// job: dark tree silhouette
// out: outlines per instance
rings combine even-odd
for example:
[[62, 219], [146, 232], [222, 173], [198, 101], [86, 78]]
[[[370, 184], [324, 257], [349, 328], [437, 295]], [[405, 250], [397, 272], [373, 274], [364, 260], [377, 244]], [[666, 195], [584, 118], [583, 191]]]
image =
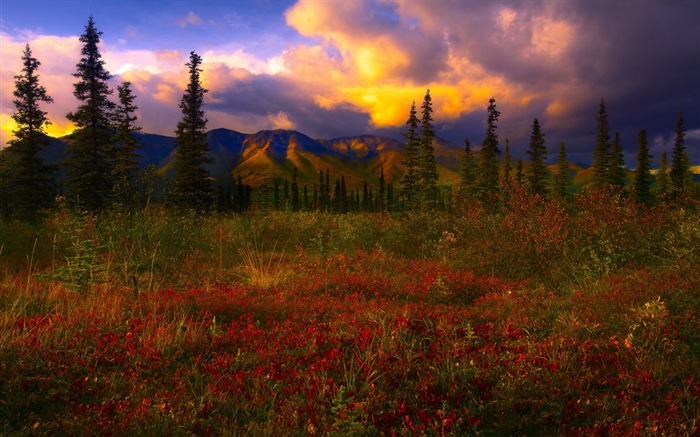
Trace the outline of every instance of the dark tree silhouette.
[[653, 178], [651, 174], [651, 159], [652, 157], [649, 152], [646, 130], [640, 130], [638, 137], [638, 142], [637, 165], [634, 177], [634, 192], [635, 200], [642, 204], [651, 204], [651, 189], [653, 181]]
[[604, 100], [601, 100], [597, 119], [597, 128], [596, 141], [593, 158], [593, 182], [597, 187], [609, 185], [611, 147], [610, 142], [608, 117]]
[[470, 146], [470, 142], [469, 138], [465, 138], [465, 144], [464, 153], [461, 158], [460, 167], [460, 190], [463, 195], [467, 197], [471, 197], [474, 195], [476, 179], [475, 172], [475, 164], [472, 152]]
[[674, 146], [672, 151], [670, 175], [671, 185], [671, 194], [675, 197], [685, 192], [692, 185], [692, 176], [689, 156], [686, 149], [684, 140], [685, 134], [684, 121], [682, 111], [678, 119], [675, 132]]
[[432, 101], [429, 90], [427, 90], [422, 106], [422, 114], [420, 126], [420, 136], [419, 140], [420, 148], [420, 154], [418, 172], [418, 184], [422, 202], [427, 206], [434, 207], [437, 200], [437, 187], [438, 175], [433, 143], [435, 138], [435, 131], [432, 124], [433, 120], [432, 115]]
[[47, 93], [45, 87], [40, 85], [37, 70], [41, 64], [33, 55], [27, 43], [22, 57], [23, 65], [22, 74], [15, 76], [14, 103], [16, 110], [12, 117], [18, 128], [13, 131], [14, 139], [9, 142], [9, 150], [17, 158], [13, 161], [12, 172], [6, 167], [5, 204], [13, 206], [7, 209], [9, 219], [9, 212], [12, 208], [17, 217], [23, 220], [34, 223], [44, 216], [43, 210], [53, 204], [55, 185], [52, 167], [45, 164], [40, 152], [51, 142], [43, 130], [50, 123], [47, 117], [47, 113], [40, 108], [40, 103], [50, 103], [54, 101]]
[[402, 185], [402, 191], [407, 210], [414, 209], [417, 199], [417, 186], [419, 154], [419, 150], [418, 131], [419, 121], [416, 114], [416, 109], [415, 102], [413, 102], [410, 110], [409, 117], [406, 123], [408, 126], [408, 131], [402, 134], [406, 140], [404, 148], [406, 160], [402, 163], [406, 169], [400, 181]]
[[553, 195], [560, 199], [566, 199], [570, 197], [570, 192], [572, 183], [569, 171], [569, 165], [567, 157], [565, 142], [561, 141], [559, 149], [557, 163], [557, 170], [553, 177]]
[[112, 122], [112, 111], [116, 105], [108, 99], [112, 92], [108, 85], [111, 75], [105, 68], [105, 62], [101, 57], [98, 47], [102, 33], [96, 30], [93, 17], [90, 16], [85, 32], [79, 39], [83, 44], [81, 52], [82, 57], [73, 76], [79, 79], [74, 85], [74, 95], [81, 103], [76, 111], [67, 114], [67, 118], [75, 124], [77, 128], [72, 135], [72, 141], [67, 150], [67, 157], [64, 163], [67, 173], [65, 188], [67, 200], [75, 209], [84, 209], [92, 211], [108, 206], [112, 192], [113, 145]]
[[139, 169], [137, 149], [143, 148], [134, 134], [142, 129], [134, 123], [139, 119], [134, 112], [139, 108], [133, 103], [136, 97], [132, 91], [130, 82], [126, 81], [117, 87], [119, 101], [113, 115], [116, 132], [114, 138], [116, 145], [113, 173], [113, 191], [115, 203], [129, 209], [133, 208], [137, 205], [138, 191], [136, 185], [136, 180]]
[[203, 110], [204, 96], [207, 91], [202, 86], [200, 77], [202, 58], [193, 51], [190, 54], [190, 61], [186, 65], [189, 69], [189, 82], [179, 105], [182, 112], [182, 119], [177, 125], [175, 143], [176, 151], [173, 167], [175, 171], [173, 182], [173, 202], [176, 207], [183, 209], [189, 209], [202, 212], [210, 209], [212, 202], [212, 192], [208, 170], [203, 165], [212, 161], [206, 156], [210, 152], [206, 134], [206, 127], [207, 121]]
[[613, 142], [611, 146], [610, 157], [607, 180], [609, 184], [619, 190], [623, 190], [627, 180], [626, 170], [625, 170], [623, 150], [621, 144], [620, 133], [616, 130]]
[[527, 184], [529, 192], [544, 197], [548, 196], [549, 175], [549, 171], [545, 164], [547, 153], [545, 142], [544, 134], [541, 129], [538, 118], [534, 118], [532, 126], [532, 131], [529, 144], [529, 148], [526, 152], [530, 158], [530, 165], [527, 171]]
[[477, 188], [479, 196], [485, 203], [494, 204], [498, 193], [499, 164], [498, 159], [500, 152], [498, 145], [497, 124], [500, 113], [496, 108], [495, 99], [492, 97], [489, 101], [487, 121], [486, 135], [482, 143], [480, 160], [477, 175]]

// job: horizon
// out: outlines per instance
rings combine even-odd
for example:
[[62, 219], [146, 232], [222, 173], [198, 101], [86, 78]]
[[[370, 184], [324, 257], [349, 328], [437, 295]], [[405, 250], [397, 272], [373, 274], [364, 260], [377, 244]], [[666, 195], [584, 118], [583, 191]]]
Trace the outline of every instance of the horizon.
[[[27, 42], [40, 63], [39, 79], [56, 103], [43, 106], [53, 124], [46, 133], [58, 137], [72, 130], [64, 115], [76, 108], [71, 75], [80, 56], [79, 40], [91, 12], [98, 30], [103, 32], [100, 50], [115, 87], [120, 81], [131, 80], [140, 109], [138, 123], [146, 133], [171, 136], [180, 116], [177, 104], [184, 90], [186, 56], [192, 49], [202, 56], [204, 87], [210, 90], [204, 101], [209, 130], [223, 128], [241, 132], [286, 129], [325, 139], [379, 134], [399, 141], [412, 101], [421, 102], [427, 88], [431, 91], [437, 135], [458, 146], [468, 136], [476, 147], [483, 137], [488, 99], [494, 95], [501, 117], [498, 130], [501, 148], [509, 137], [513, 155], [524, 156], [534, 116], [541, 121], [551, 160], [560, 141], [565, 141], [571, 161], [590, 162], [595, 137], [595, 119], [601, 98], [606, 102], [612, 132], [621, 131], [627, 168], [635, 161], [637, 131], [647, 129], [655, 164], [664, 150], [670, 152], [678, 113], [684, 111], [686, 144], [693, 166], [700, 161], [700, 3], [682, 0], [662, 4], [620, 2], [600, 8], [597, 2], [507, 2], [497, 5], [472, 2], [455, 4], [408, 1], [333, 3], [317, 1], [253, 1], [230, 5], [225, 2], [141, 4], [133, 1], [84, 4], [76, 1], [3, 0], [0, 4], [2, 59], [0, 93], [1, 148], [5, 145], [12, 127], [14, 76], [21, 71], [21, 51]], [[47, 12], [36, 16], [37, 7]]]

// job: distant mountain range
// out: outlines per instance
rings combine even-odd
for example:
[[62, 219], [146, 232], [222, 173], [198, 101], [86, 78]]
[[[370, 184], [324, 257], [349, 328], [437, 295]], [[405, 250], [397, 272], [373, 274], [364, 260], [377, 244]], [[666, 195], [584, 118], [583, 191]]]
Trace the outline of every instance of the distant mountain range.
[[[289, 130], [265, 130], [250, 135], [223, 128], [209, 131], [207, 135], [211, 153], [212, 163], [207, 165], [210, 175], [225, 185], [230, 184], [240, 176], [245, 183], [255, 187], [265, 183], [272, 184], [274, 180], [291, 179], [294, 167], [298, 170], [298, 182], [302, 184], [318, 183], [319, 170], [324, 171], [329, 170], [331, 181], [344, 176], [349, 189], [360, 187], [366, 181], [373, 186], [378, 183], [381, 168], [383, 167], [387, 182], [399, 181], [405, 169], [402, 163], [405, 159], [403, 142], [384, 136], [366, 135], [329, 139], [314, 139], [300, 132]], [[136, 133], [144, 147], [138, 151], [142, 168], [153, 164], [162, 175], [171, 176], [175, 152], [174, 137], [144, 133]], [[452, 185], [459, 182], [459, 164], [464, 148], [438, 138], [434, 144], [440, 185]], [[51, 144], [42, 153], [47, 163], [60, 164], [72, 139], [70, 135], [62, 138], [52, 138]], [[576, 186], [584, 185], [590, 181], [590, 171], [585, 164], [571, 163], [570, 168]], [[59, 180], [64, 178], [63, 172], [58, 173]]]

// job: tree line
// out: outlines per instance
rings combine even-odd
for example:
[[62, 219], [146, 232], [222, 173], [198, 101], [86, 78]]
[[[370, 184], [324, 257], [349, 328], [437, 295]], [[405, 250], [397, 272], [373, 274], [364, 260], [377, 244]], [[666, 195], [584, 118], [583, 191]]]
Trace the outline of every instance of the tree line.
[[[319, 185], [299, 187], [296, 167], [290, 182], [285, 178], [283, 188], [276, 179], [272, 188], [265, 183], [255, 191], [238, 176], [233, 189], [214, 185], [205, 165], [211, 161], [206, 133], [207, 120], [203, 108], [205, 93], [200, 77], [202, 58], [193, 51], [187, 64], [189, 81], [179, 104], [182, 116], [175, 129], [174, 177], [167, 181], [166, 203], [174, 208], [199, 211], [247, 211], [255, 205], [262, 210], [311, 210], [333, 212], [445, 209], [458, 199], [474, 199], [495, 206], [517, 186], [544, 198], [568, 199], [573, 193], [565, 142], [560, 142], [556, 169], [552, 173], [546, 165], [547, 149], [543, 130], [537, 117], [533, 121], [526, 165], [521, 158], [513, 165], [508, 138], [501, 158], [497, 125], [500, 114], [492, 97], [487, 108], [486, 130], [477, 158], [467, 137], [459, 168], [460, 181], [455, 190], [445, 190], [438, 186], [438, 174], [434, 147], [436, 134], [433, 126], [431, 90], [426, 92], [418, 114], [415, 101], [411, 104], [404, 134], [405, 157], [399, 191], [395, 191], [393, 182], [387, 184], [381, 167], [377, 191], [365, 182], [362, 189], [349, 190], [342, 175], [331, 184], [329, 171], [319, 170]], [[135, 135], [139, 130], [135, 95], [128, 80], [118, 85], [116, 102], [111, 99], [113, 92], [108, 83], [113, 77], [106, 69], [98, 47], [102, 33], [96, 29], [91, 15], [80, 40], [83, 45], [74, 76], [73, 93], [80, 105], [66, 116], [75, 126], [62, 166], [66, 176], [64, 186], [58, 187], [54, 178], [55, 167], [45, 164], [39, 153], [51, 143], [44, 130], [51, 123], [40, 105], [54, 102], [39, 81], [38, 70], [41, 64], [33, 55], [27, 43], [22, 56], [23, 69], [15, 78], [14, 103], [16, 110], [12, 117], [18, 126], [8, 148], [12, 161], [0, 154], [0, 209], [6, 221], [12, 218], [33, 222], [39, 221], [54, 204], [59, 190], [70, 208], [77, 211], [96, 211], [111, 207], [134, 209], [147, 203], [153, 190], [144, 180], [155, 178], [153, 167], [144, 173], [139, 167], [139, 150], [142, 146]], [[597, 120], [597, 131], [593, 157], [593, 186], [627, 192], [640, 204], [649, 204], [688, 195], [694, 186], [684, 139], [685, 133], [683, 114], [679, 114], [670, 164], [664, 151], [656, 178], [651, 171], [651, 157], [645, 130], [639, 131], [637, 161], [631, 183], [627, 179], [619, 131], [611, 138], [605, 102], [601, 100]]]

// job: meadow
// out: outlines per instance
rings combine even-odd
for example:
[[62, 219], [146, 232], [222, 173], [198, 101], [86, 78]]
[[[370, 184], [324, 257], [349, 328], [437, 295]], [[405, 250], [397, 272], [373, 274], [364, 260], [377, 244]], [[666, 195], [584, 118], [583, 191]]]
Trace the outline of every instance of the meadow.
[[570, 203], [548, 201], [515, 192], [497, 212], [467, 201], [447, 212], [329, 214], [314, 212], [280, 212], [201, 216], [174, 213], [154, 206], [147, 211], [76, 215], [60, 209], [39, 226], [0, 223], [0, 435], [424, 435], [696, 435], [700, 434], [700, 212], [697, 204], [679, 202], [644, 208], [611, 193], [582, 194]]

